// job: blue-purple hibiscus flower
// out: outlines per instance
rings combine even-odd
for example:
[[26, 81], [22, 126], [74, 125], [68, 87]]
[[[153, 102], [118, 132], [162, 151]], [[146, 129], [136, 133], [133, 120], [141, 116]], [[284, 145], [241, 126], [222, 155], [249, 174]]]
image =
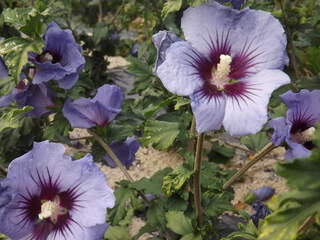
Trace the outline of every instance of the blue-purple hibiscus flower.
[[288, 108], [286, 116], [273, 119], [269, 122], [269, 126], [274, 129], [272, 140], [277, 147], [285, 142], [288, 148], [285, 155], [286, 161], [291, 161], [296, 158], [305, 158], [311, 155], [311, 150], [314, 146], [312, 142], [312, 139], [316, 123], [320, 121], [320, 110], [319, 106], [320, 102], [320, 90], [309, 91], [307, 90], [302, 90], [298, 93], [294, 93], [289, 91], [279, 96]]
[[[38, 117], [51, 112], [48, 108], [54, 105], [52, 100], [55, 94], [48, 88], [46, 84], [41, 84], [35, 85], [29, 82], [24, 80], [24, 76], [25, 75], [21, 74], [21, 80], [17, 86], [12, 92], [7, 95], [0, 97], [0, 108], [8, 106], [11, 102], [15, 101], [18, 107], [31, 106], [33, 107], [33, 110], [26, 115], [34, 117]], [[4, 78], [8, 77], [8, 71], [2, 59], [0, 57], [0, 78]]]
[[38, 143], [34, 143], [33, 149], [24, 155], [12, 161], [9, 167], [7, 178], [1, 183], [0, 187], [5, 190], [7, 194], [11, 199], [9, 203], [7, 202], [0, 210], [0, 232], [8, 236], [13, 240], [28, 239], [77, 240], [82, 239], [101, 240], [107, 227], [105, 220], [107, 208], [112, 208], [115, 202], [115, 198], [112, 190], [107, 186], [105, 176], [92, 161], [91, 155], [87, 155], [81, 159], [73, 161], [70, 156], [64, 154], [65, 149], [62, 144], [52, 143], [45, 141]]
[[[135, 159], [135, 154], [139, 148], [140, 146], [139, 142], [133, 137], [129, 137], [123, 142], [111, 142], [110, 147], [115, 154], [122, 163], [128, 170], [131, 165], [132, 165], [132, 163]], [[107, 164], [109, 166], [113, 168], [116, 167], [116, 163], [106, 154], [103, 159]]]
[[33, 53], [29, 53], [29, 59], [35, 64], [36, 68], [36, 72], [33, 81], [34, 84], [38, 84], [50, 81], [51, 80], [56, 80], [60, 88], [66, 89], [70, 89], [76, 82], [79, 76], [79, 72], [84, 68], [85, 60], [81, 53], [82, 51], [80, 46], [76, 43], [71, 31], [69, 30], [63, 30], [53, 21], [48, 27], [47, 31], [45, 35], [45, 46], [42, 53], [40, 55]]
[[33, 110], [27, 113], [27, 116], [35, 117], [39, 117], [43, 115], [52, 112], [47, 108], [54, 106], [52, 100], [55, 94], [44, 84], [40, 84], [36, 85], [29, 83], [26, 84], [24, 81], [20, 81], [17, 87], [9, 94], [5, 96], [0, 97], [0, 107], [8, 106], [11, 102], [15, 101], [18, 107], [31, 106], [33, 107]]
[[154, 70], [166, 88], [173, 93], [184, 96], [190, 96], [192, 110], [196, 119], [197, 132], [202, 132], [220, 129], [223, 124], [226, 131], [232, 135], [243, 135], [257, 133], [268, 119], [267, 107], [271, 93], [277, 88], [290, 82], [289, 77], [281, 71], [288, 62], [286, 51], [286, 38], [283, 28], [277, 19], [267, 12], [254, 10], [247, 8], [240, 11], [223, 6], [215, 2], [210, 2], [196, 7], [187, 9], [184, 13], [182, 20], [182, 28], [187, 41], [181, 40], [172, 33], [162, 31], [153, 36], [153, 40], [158, 52], [158, 57]]
[[73, 101], [67, 100], [63, 108], [63, 112], [64, 116], [68, 119], [70, 123], [73, 128], [90, 128], [94, 126], [103, 126], [112, 121], [121, 110], [121, 106], [123, 101], [123, 93], [121, 89], [114, 85], [110, 85], [106, 84], [98, 89], [96, 96], [92, 99], [84, 98], [80, 98]]

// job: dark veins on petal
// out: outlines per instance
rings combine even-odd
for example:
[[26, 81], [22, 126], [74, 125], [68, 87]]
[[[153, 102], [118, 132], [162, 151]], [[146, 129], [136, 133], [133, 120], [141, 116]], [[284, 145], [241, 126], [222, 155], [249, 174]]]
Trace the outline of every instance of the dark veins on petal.
[[[59, 185], [60, 179], [60, 175], [54, 180], [48, 169], [47, 170], [47, 174], [40, 174], [38, 170], [36, 176], [30, 176], [40, 190], [40, 194], [33, 194], [27, 190], [27, 194], [25, 195], [20, 194], [21, 198], [18, 209], [21, 210], [19, 215], [23, 219], [16, 224], [18, 225], [22, 224], [22, 228], [29, 222], [36, 222], [32, 234], [30, 235], [30, 239], [41, 240], [45, 240], [52, 232], [55, 236], [59, 233], [65, 236], [66, 232], [72, 233], [72, 230], [69, 224], [74, 223], [81, 227], [78, 223], [73, 220], [68, 211], [76, 210], [74, 209], [81, 207], [78, 203], [78, 199], [84, 192], [78, 192], [78, 188], [80, 184], [70, 188], [66, 191], [62, 191]], [[46, 201], [53, 201], [57, 196], [60, 201], [60, 207], [66, 209], [66, 212], [58, 215], [56, 222], [53, 222], [49, 217], [42, 219], [38, 218], [41, 211], [41, 206]]]
[[[234, 98], [238, 101], [237, 97], [243, 100], [251, 100], [249, 95], [252, 95], [253, 86], [240, 80], [255, 73], [252, 68], [260, 63], [255, 60], [263, 52], [257, 53], [258, 48], [251, 49], [252, 41], [246, 41], [241, 51], [237, 53], [232, 53], [232, 45], [229, 39], [230, 30], [221, 34], [216, 32], [215, 39], [208, 33], [210, 41], [206, 41], [210, 53], [207, 58], [194, 50], [191, 55], [185, 52], [187, 64], [191, 66], [195, 69], [194, 75], [198, 75], [203, 82], [203, 87], [196, 93], [202, 98], [209, 100], [213, 98], [217, 99], [223, 96], [223, 93], [230, 97]], [[230, 65], [230, 72], [228, 76], [230, 80], [229, 83], [225, 84], [224, 89], [219, 89], [216, 85], [212, 83], [213, 73], [216, 69], [220, 61], [220, 55], [225, 55], [232, 56], [232, 61]]]

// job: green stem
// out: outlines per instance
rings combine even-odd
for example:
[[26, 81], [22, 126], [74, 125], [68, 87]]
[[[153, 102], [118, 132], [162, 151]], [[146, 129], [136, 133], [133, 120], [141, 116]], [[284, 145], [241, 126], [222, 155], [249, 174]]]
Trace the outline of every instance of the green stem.
[[315, 218], [315, 214], [313, 215], [308, 217], [299, 228], [298, 233], [300, 235], [304, 233], [315, 221], [316, 220]]
[[194, 167], [194, 176], [193, 180], [194, 186], [194, 200], [196, 215], [198, 226], [201, 227], [203, 223], [203, 215], [201, 205], [201, 181], [200, 183], [201, 175], [201, 169], [202, 153], [203, 145], [204, 135], [205, 134], [201, 133], [198, 135], [197, 142], [196, 151]]
[[252, 157], [250, 161], [235, 174], [223, 185], [223, 189], [225, 189], [229, 187], [230, 185], [234, 183], [236, 179], [237, 179], [241, 176], [251, 167], [260, 160], [274, 149], [277, 147], [271, 142], [266, 145]]
[[0, 165], [0, 170], [5, 176], [7, 174], [7, 170], [4, 166]]
[[[98, 135], [94, 132], [90, 130], [88, 130], [88, 133], [92, 135], [97, 141], [101, 146], [107, 153], [110, 157], [116, 164], [125, 176], [130, 182], [134, 182], [134, 180], [129, 173], [125, 168], [122, 163], [114, 153], [107, 143], [105, 143], [103, 139]], [[141, 191], [137, 191], [138, 193], [147, 204], [151, 203], [149, 201]]]

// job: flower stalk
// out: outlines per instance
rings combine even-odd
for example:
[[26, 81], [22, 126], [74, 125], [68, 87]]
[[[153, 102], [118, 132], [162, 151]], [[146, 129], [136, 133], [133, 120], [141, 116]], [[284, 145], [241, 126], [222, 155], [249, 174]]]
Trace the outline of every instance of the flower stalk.
[[244, 166], [236, 173], [223, 185], [223, 189], [226, 189], [231, 185], [250, 168], [260, 160], [274, 149], [277, 147], [271, 142], [266, 145], [252, 157], [250, 161]]
[[[125, 176], [130, 182], [134, 182], [134, 180], [126, 169], [122, 163], [109, 146], [102, 138], [93, 131], [92, 131], [88, 129], [88, 133], [92, 135], [97, 141], [101, 146], [107, 153], [110, 157], [116, 164]], [[147, 204], [151, 203], [149, 201], [141, 191], [137, 191], [138, 193]]]
[[201, 205], [201, 181], [200, 183], [201, 175], [201, 170], [202, 154], [204, 135], [204, 133], [200, 133], [197, 138], [197, 142], [195, 159], [194, 168], [194, 176], [193, 180], [194, 188], [194, 200], [196, 216], [197, 222], [199, 227], [201, 227], [203, 223], [203, 215]]

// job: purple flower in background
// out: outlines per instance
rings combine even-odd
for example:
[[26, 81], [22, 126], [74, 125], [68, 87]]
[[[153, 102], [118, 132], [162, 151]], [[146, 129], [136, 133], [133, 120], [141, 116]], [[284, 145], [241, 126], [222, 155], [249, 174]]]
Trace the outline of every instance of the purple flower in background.
[[71, 31], [69, 30], [63, 30], [53, 21], [48, 27], [47, 31], [45, 35], [45, 46], [43, 50], [43, 53], [39, 55], [34, 53], [30, 53], [29, 58], [36, 66], [36, 72], [33, 81], [34, 84], [37, 84], [47, 82], [51, 80], [57, 80], [59, 87], [66, 89], [70, 89], [76, 82], [79, 76], [79, 72], [84, 68], [85, 60], [81, 53], [82, 52], [81, 48], [75, 41]]
[[[132, 163], [135, 159], [135, 154], [139, 148], [140, 146], [139, 142], [133, 137], [129, 137], [123, 142], [111, 142], [110, 146], [112, 150], [122, 163], [128, 170], [131, 165], [132, 165]], [[115, 162], [106, 154], [103, 159], [104, 159], [108, 166], [114, 168], [117, 166]]]
[[15, 101], [18, 107], [31, 106], [35, 109], [26, 114], [29, 116], [34, 117], [38, 117], [51, 112], [48, 108], [54, 106], [52, 100], [55, 94], [44, 84], [40, 84], [36, 85], [29, 83], [25, 83], [24, 80], [21, 80], [18, 85], [10, 94], [0, 97], [0, 107], [8, 106], [11, 102]]
[[264, 201], [269, 199], [274, 195], [275, 191], [275, 189], [267, 186], [264, 186], [260, 188], [252, 191], [252, 192], [257, 200], [262, 201]]
[[263, 219], [270, 214], [270, 211], [267, 206], [260, 201], [255, 201], [257, 202], [253, 203], [252, 208], [253, 208], [255, 212], [254, 213], [250, 218], [251, 218], [256, 227], [258, 227], [259, 223], [259, 219]]
[[269, 122], [269, 126], [274, 129], [272, 140], [275, 145], [278, 146], [285, 142], [288, 148], [285, 155], [286, 161], [291, 161], [296, 158], [305, 158], [311, 155], [311, 150], [314, 146], [311, 140], [315, 130], [316, 123], [320, 121], [320, 110], [319, 106], [320, 102], [320, 90], [309, 91], [307, 90], [302, 90], [298, 93], [294, 93], [289, 91], [279, 96], [288, 108], [286, 116], [273, 119]]
[[93, 99], [81, 98], [77, 99], [73, 101], [67, 100], [63, 108], [63, 112], [64, 116], [68, 119], [70, 123], [73, 128], [90, 128], [97, 125], [99, 126], [103, 126], [112, 121], [121, 110], [121, 106], [123, 101], [123, 93], [121, 89], [114, 85], [110, 85], [106, 84], [99, 88], [96, 95]]
[[267, 106], [272, 92], [277, 88], [290, 82], [289, 77], [279, 69], [283, 69], [288, 63], [288, 58], [286, 52], [286, 39], [283, 27], [270, 13], [258, 10], [245, 9], [240, 11], [223, 6], [215, 2], [210, 2], [185, 11], [182, 20], [182, 28], [187, 41], [182, 41], [171, 33], [162, 31], [153, 36], [153, 40], [158, 52], [158, 58], [154, 70], [166, 88], [173, 93], [184, 96], [190, 96], [192, 109], [196, 119], [197, 131], [202, 132], [220, 129], [223, 124], [226, 131], [232, 135], [243, 135], [257, 133], [267, 120]]
[[74, 161], [69, 155], [65, 155], [63, 145], [46, 141], [38, 143], [34, 143], [33, 149], [29, 152], [11, 162], [6, 180], [6, 184], [15, 193], [10, 203], [5, 206], [0, 217], [0, 232], [5, 234], [13, 240], [24, 239], [39, 239], [43, 240], [47, 239], [58, 240], [101, 239], [107, 226], [105, 223], [106, 209], [114, 206], [115, 198], [112, 190], [107, 186], [105, 176], [92, 161], [91, 155], [87, 155], [81, 159]]
[[2, 58], [0, 56], [0, 79], [7, 78], [8, 76], [8, 70]]
[[218, 0], [218, 2], [222, 3], [231, 2], [231, 3], [233, 7], [234, 8], [239, 10], [241, 7], [245, 2], [245, 0]]

